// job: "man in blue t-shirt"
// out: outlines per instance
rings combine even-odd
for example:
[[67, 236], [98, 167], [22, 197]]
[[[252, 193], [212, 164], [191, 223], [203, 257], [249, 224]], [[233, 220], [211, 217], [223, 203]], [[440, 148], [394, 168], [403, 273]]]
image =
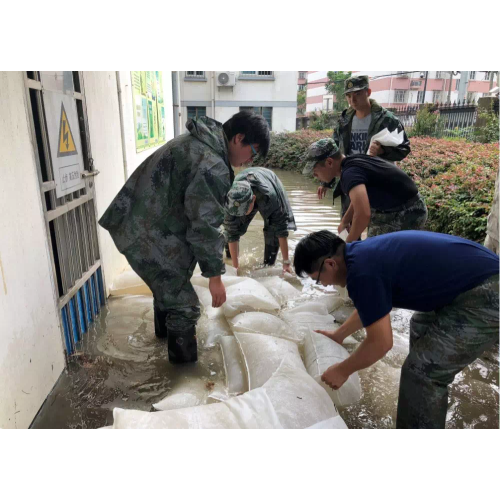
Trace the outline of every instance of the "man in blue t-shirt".
[[297, 275], [308, 275], [324, 285], [346, 286], [356, 309], [341, 327], [333, 332], [321, 332], [340, 344], [351, 334], [363, 327], [368, 335], [352, 355], [342, 362], [331, 366], [322, 376], [322, 380], [334, 389], [340, 388], [351, 374], [380, 360], [392, 347], [392, 331], [389, 313], [393, 307], [415, 310], [410, 325], [410, 352], [402, 368], [397, 415], [397, 428], [444, 428], [448, 402], [448, 386], [457, 374], [499, 339], [499, 257], [480, 244], [449, 235], [419, 231], [403, 231], [379, 236], [360, 242], [346, 243], [329, 231], [319, 231], [304, 237], [297, 245], [294, 257], [294, 265]]

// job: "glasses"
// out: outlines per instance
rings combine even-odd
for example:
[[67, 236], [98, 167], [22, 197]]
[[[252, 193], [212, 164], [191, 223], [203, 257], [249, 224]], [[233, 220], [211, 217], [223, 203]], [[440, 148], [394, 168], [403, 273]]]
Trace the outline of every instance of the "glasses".
[[248, 145], [250, 145], [252, 153], [252, 158], [256, 156], [258, 154], [257, 152], [251, 143]]
[[316, 284], [320, 284], [320, 278], [323, 266], [326, 259], [330, 257], [325, 257], [322, 262], [319, 269], [318, 276], [316, 280]]

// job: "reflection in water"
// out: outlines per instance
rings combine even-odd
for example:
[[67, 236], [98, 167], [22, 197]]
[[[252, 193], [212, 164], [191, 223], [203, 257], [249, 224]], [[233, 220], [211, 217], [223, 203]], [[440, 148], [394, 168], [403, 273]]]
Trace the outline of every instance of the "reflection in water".
[[[166, 396], [185, 392], [194, 395], [201, 404], [213, 402], [209, 395], [224, 391], [225, 377], [219, 346], [212, 347], [214, 334], [204, 316], [200, 321], [197, 330], [199, 349], [199, 363], [186, 366], [169, 364], [165, 342], [154, 337], [152, 297], [142, 296], [111, 297], [99, 318], [100, 324], [85, 336], [82, 347], [84, 353], [61, 378], [32, 426], [41, 428], [98, 427], [112, 424], [112, 408], [117, 407], [147, 410]], [[400, 370], [408, 351], [409, 322], [412, 312], [404, 310], [396, 310], [391, 313], [394, 338], [394, 347], [383, 360], [368, 368], [359, 372], [363, 391], [362, 399], [356, 404], [338, 411], [350, 428], [392, 428], [395, 424]], [[492, 350], [458, 376], [450, 388], [450, 408], [448, 414], [448, 427], [498, 428], [498, 348]], [[322, 229], [335, 231], [340, 222], [339, 199], [332, 208], [332, 193], [329, 189], [326, 199], [318, 200], [316, 192], [319, 184], [295, 172], [276, 171], [287, 190], [298, 228], [289, 238], [290, 256], [301, 238], [308, 233]], [[258, 214], [240, 242], [241, 270], [245, 273], [255, 272], [264, 258], [263, 220]], [[302, 299], [325, 294], [330, 290], [315, 285], [311, 279], [294, 279], [289, 282], [302, 291]], [[353, 309], [343, 307], [332, 314], [342, 323]], [[351, 353], [364, 338], [364, 331], [352, 335], [356, 342], [345, 346]], [[282, 260], [279, 253], [278, 264]]]

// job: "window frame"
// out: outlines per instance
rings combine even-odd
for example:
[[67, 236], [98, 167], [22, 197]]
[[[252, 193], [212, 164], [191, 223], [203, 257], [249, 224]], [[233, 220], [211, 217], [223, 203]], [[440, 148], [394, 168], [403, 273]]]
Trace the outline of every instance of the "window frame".
[[[263, 106], [239, 106], [239, 111], [247, 110], [259, 115], [263, 116], [266, 120], [269, 126], [269, 130], [272, 131], [273, 111], [273, 107]], [[270, 118], [268, 119], [263, 113], [263, 109], [270, 110]], [[258, 111], [255, 110], [260, 110]]]
[[[184, 81], [189, 81], [206, 82], [207, 80], [205, 71], [185, 71]], [[201, 73], [199, 75], [195, 74], [197, 73]], [[188, 74], [190, 73], [196, 73], [194, 74]]]
[[[187, 114], [187, 118], [188, 120], [193, 118], [193, 116], [190, 116], [190, 108], [191, 110], [193, 109], [195, 110], [195, 114], [194, 118], [200, 118], [204, 116], [206, 117], [206, 106], [187, 106], [186, 109]], [[199, 114], [198, 111], [200, 110], [204, 110], [204, 114]]]

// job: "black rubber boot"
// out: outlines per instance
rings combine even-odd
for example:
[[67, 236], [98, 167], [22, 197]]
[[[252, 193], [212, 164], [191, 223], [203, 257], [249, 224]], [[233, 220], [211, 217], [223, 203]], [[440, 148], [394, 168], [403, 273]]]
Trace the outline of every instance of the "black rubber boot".
[[195, 325], [187, 330], [179, 331], [170, 330], [168, 337], [168, 350], [169, 362], [173, 364], [188, 363], [197, 361], [197, 350], [196, 329]]
[[231, 258], [230, 250], [229, 249], [229, 245], [226, 243], [225, 247], [226, 255], [227, 258]]
[[264, 260], [264, 265], [266, 265], [271, 266], [275, 264], [277, 256], [279, 250], [279, 246], [273, 246], [266, 244], [265, 243]]
[[154, 301], [154, 313], [155, 335], [158, 338], [167, 338], [168, 334], [166, 323], [166, 316], [168, 315], [157, 306], [156, 301]]

